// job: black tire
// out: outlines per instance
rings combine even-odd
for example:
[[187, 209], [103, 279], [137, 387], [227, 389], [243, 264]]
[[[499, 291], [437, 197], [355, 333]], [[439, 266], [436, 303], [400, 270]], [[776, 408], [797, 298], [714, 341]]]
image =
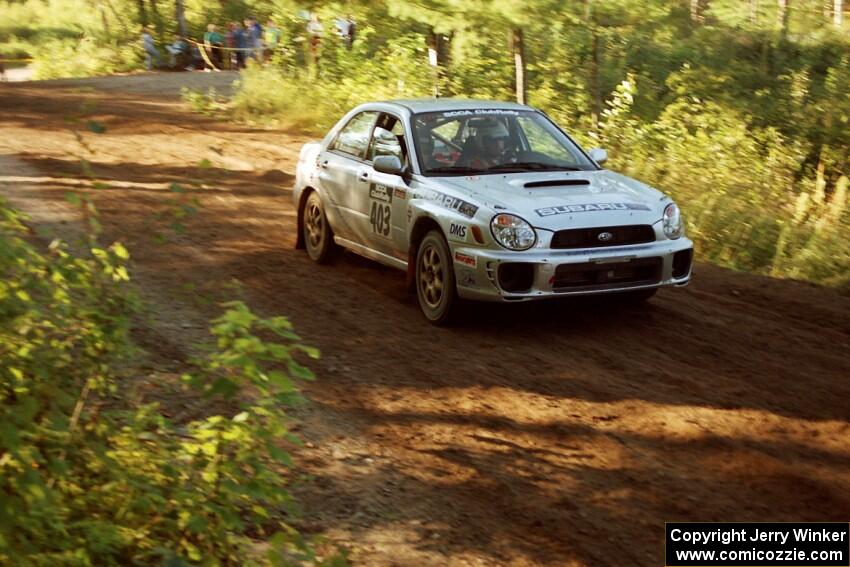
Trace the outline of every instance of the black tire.
[[646, 302], [656, 295], [658, 288], [651, 288], [649, 289], [642, 289], [630, 291], [620, 292], [615, 295], [616, 299], [624, 304], [635, 304], [633, 305], [641, 304]]
[[440, 231], [432, 230], [425, 235], [418, 248], [416, 257], [415, 282], [418, 301], [423, 314], [430, 322], [436, 325], [446, 325], [451, 323], [458, 310], [458, 299], [452, 257], [447, 243]]
[[320, 264], [328, 262], [335, 248], [333, 237], [333, 232], [328, 222], [320, 196], [315, 192], [311, 192], [307, 198], [302, 213], [302, 233], [305, 247], [310, 258]]

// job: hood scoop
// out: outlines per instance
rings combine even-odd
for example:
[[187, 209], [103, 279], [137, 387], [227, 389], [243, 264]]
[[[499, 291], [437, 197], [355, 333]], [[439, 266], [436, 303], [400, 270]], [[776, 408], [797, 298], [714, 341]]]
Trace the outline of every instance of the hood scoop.
[[551, 187], [574, 186], [585, 186], [590, 185], [590, 181], [583, 179], [564, 179], [560, 180], [549, 180], [528, 182], [523, 186], [526, 188], [542, 188]]

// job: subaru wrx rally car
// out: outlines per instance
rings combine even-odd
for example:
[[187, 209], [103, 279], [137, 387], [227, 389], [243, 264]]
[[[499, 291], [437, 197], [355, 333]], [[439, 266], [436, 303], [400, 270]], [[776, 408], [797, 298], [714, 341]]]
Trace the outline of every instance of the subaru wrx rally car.
[[365, 103], [346, 114], [321, 141], [305, 144], [300, 153], [293, 198], [298, 211], [298, 244], [314, 261], [325, 262], [336, 245], [407, 272], [426, 318], [438, 324], [450, 321], [460, 298], [493, 301], [521, 301], [579, 294], [617, 294], [638, 301], [650, 298], [660, 286], [683, 286], [690, 280], [694, 244], [685, 237], [679, 208], [668, 196], [640, 182], [600, 167], [608, 153], [598, 148], [586, 152], [543, 113], [525, 105], [469, 100], [433, 99]]

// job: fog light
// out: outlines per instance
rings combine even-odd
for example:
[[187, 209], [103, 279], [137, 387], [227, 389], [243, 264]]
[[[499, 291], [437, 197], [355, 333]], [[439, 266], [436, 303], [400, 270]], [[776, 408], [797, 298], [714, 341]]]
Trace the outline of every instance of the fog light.
[[693, 254], [693, 249], [689, 249], [687, 250], [683, 250], [675, 253], [673, 257], [672, 270], [672, 274], [674, 278], [683, 278], [690, 272]]
[[519, 293], [529, 291], [532, 287], [534, 276], [534, 269], [533, 264], [527, 263], [503, 263], [499, 265], [498, 274], [499, 287], [506, 292], [515, 293]]

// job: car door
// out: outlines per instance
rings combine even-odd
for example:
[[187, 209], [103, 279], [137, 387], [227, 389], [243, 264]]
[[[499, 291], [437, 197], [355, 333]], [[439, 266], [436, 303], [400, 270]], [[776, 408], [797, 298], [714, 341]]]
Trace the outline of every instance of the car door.
[[336, 137], [319, 156], [319, 176], [327, 197], [326, 207], [332, 209], [329, 216], [337, 220], [333, 227], [336, 235], [360, 243], [365, 243], [365, 230], [366, 224], [363, 218], [366, 206], [362, 194], [368, 186], [367, 182], [370, 169], [365, 159], [372, 130], [380, 113], [373, 111], [366, 111], [354, 115], [339, 132]]
[[[377, 172], [370, 166], [368, 174], [368, 194], [363, 195], [368, 198], [363, 205], [367, 214], [367, 235], [370, 247], [386, 254], [393, 255], [404, 248], [407, 219], [406, 213], [407, 197], [407, 184], [401, 176]], [[377, 156], [397, 156], [404, 167], [409, 167], [408, 145], [402, 119], [389, 113], [382, 113], [379, 117], [373, 131], [366, 160], [371, 164]]]

